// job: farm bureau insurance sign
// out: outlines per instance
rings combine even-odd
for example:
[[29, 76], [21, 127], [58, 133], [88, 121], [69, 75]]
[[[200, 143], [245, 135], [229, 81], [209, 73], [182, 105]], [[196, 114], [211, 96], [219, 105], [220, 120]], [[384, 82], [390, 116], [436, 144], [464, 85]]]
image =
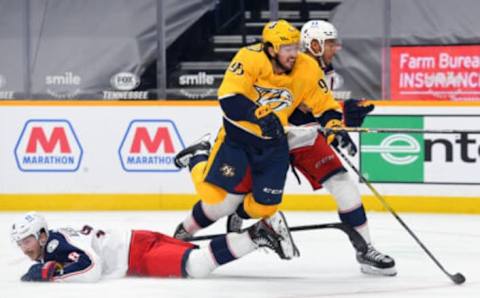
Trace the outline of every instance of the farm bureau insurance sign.
[[464, 101], [475, 101], [480, 100], [480, 45], [467, 45], [463, 46], [413, 46], [391, 47], [391, 98], [395, 100], [441, 100]]

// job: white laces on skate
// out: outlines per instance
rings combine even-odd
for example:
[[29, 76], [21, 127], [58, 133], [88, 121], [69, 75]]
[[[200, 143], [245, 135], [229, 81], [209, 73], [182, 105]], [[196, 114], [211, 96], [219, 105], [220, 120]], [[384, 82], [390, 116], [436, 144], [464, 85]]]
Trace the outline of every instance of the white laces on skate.
[[365, 255], [366, 258], [372, 259], [376, 261], [382, 261], [385, 259], [389, 259], [387, 256], [377, 251], [373, 246], [369, 245], [368, 250]]
[[394, 260], [389, 256], [379, 252], [371, 245], [368, 245], [368, 249], [366, 253], [362, 254], [357, 252], [357, 259], [361, 266], [361, 272], [367, 274], [389, 276], [395, 276], [397, 273]]

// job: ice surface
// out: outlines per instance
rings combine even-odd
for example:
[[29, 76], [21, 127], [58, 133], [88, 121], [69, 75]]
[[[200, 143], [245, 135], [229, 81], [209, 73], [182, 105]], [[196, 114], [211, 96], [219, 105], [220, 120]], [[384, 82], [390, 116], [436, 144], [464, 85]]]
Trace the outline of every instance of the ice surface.
[[[209, 278], [200, 280], [184, 279], [130, 278], [103, 281], [93, 284], [23, 283], [18, 280], [31, 263], [10, 240], [8, 232], [11, 222], [19, 213], [0, 213], [0, 298], [20, 298], [27, 297], [66, 298], [70, 297], [89, 298], [103, 297], [108, 298], [130, 297], [137, 298], [185, 297], [274, 298], [359, 297], [480, 297], [480, 215], [399, 214], [450, 273], [462, 272], [468, 281], [462, 286], [455, 285], [443, 274], [392, 216], [387, 213], [369, 213], [369, 223], [374, 244], [381, 251], [389, 254], [396, 259], [399, 274], [395, 277], [374, 277], [361, 274], [353, 251], [345, 235], [336, 230], [297, 231], [293, 235], [301, 252], [301, 257], [290, 261], [282, 261], [273, 253], [258, 251], [218, 269]], [[44, 212], [51, 227], [91, 225], [102, 228], [141, 229], [156, 230], [170, 234], [188, 212]], [[338, 221], [335, 212], [285, 212], [290, 226]], [[223, 220], [206, 230], [204, 234], [224, 232], [225, 224]]]

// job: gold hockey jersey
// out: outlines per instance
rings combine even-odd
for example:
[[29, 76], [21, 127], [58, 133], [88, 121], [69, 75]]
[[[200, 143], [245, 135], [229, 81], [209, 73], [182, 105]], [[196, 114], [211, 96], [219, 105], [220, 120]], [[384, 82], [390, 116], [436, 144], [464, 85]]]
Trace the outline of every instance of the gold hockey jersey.
[[[341, 113], [341, 107], [334, 98], [325, 81], [323, 72], [314, 59], [303, 53], [299, 52], [293, 69], [287, 74], [274, 74], [271, 62], [263, 51], [261, 43], [242, 48], [232, 60], [226, 72], [222, 83], [218, 91], [218, 100], [237, 94], [243, 95], [260, 106], [269, 104], [285, 127], [288, 122], [288, 118], [300, 104], [312, 112], [314, 116], [318, 117], [328, 110], [337, 110]], [[260, 128], [251, 122], [243, 121], [228, 121], [249, 131], [257, 136], [261, 136]]]

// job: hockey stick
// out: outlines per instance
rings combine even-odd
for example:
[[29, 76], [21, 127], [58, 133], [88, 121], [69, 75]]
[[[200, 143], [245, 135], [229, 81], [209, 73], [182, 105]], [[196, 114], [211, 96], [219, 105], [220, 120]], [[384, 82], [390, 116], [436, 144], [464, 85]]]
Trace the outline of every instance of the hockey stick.
[[[347, 234], [352, 244], [357, 251], [363, 252], [367, 252], [367, 243], [363, 238], [356, 230], [349, 226], [343, 223], [324, 223], [326, 224], [307, 225], [291, 227], [289, 228], [291, 232], [321, 229], [327, 229], [331, 228], [340, 230]], [[199, 241], [210, 240], [216, 237], [222, 236], [226, 234], [214, 234], [208, 235], [194, 237], [184, 240], [187, 241]]]
[[398, 215], [386, 201], [383, 197], [368, 181], [360, 172], [344, 153], [339, 150], [338, 148], [334, 147], [336, 151], [349, 166], [358, 176], [363, 183], [370, 189], [375, 196], [382, 204], [397, 220], [415, 240], [425, 252], [444, 273], [456, 284], [460, 284], [464, 283], [466, 279], [463, 274], [459, 273], [453, 274], [453, 275], [449, 273], [427, 248], [419, 239], [414, 233]]
[[442, 130], [426, 129], [404, 128], [375, 128], [353, 127], [336, 127], [330, 128], [318, 127], [318, 130], [323, 133], [335, 132], [344, 131], [348, 132], [371, 133], [417, 133], [422, 134], [420, 133], [441, 134], [480, 134], [480, 130], [466, 130], [446, 129]]

